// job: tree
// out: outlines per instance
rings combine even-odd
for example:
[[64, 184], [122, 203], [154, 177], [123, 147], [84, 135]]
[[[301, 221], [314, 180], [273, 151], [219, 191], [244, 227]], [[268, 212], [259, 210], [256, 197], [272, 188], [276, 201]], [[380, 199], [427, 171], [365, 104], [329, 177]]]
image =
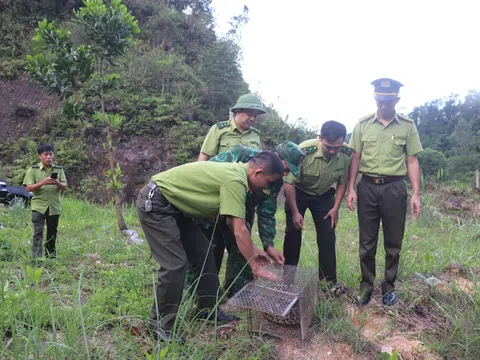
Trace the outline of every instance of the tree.
[[61, 100], [66, 100], [72, 96], [75, 90], [79, 89], [90, 78], [94, 71], [94, 55], [90, 47], [85, 45], [81, 45], [75, 49], [70, 39], [70, 34], [67, 30], [55, 28], [55, 22], [49, 22], [45, 19], [38, 23], [38, 27], [35, 31], [33, 55], [27, 55], [27, 69], [30, 73], [30, 77], [38, 82], [44, 90], [51, 93], [55, 93], [59, 96]]
[[183, 57], [188, 65], [196, 65], [208, 46], [215, 41], [216, 37], [214, 29], [214, 21], [210, 6], [211, 0], [182, 0], [176, 1], [170, 0], [166, 1], [150, 0], [129, 0], [128, 4], [134, 14], [142, 26], [142, 38], [154, 47], [159, 47], [168, 52], [173, 52]]
[[262, 144], [268, 149], [274, 149], [277, 145], [286, 140], [289, 140], [298, 144], [308, 139], [311, 139], [316, 137], [318, 133], [318, 129], [314, 128], [310, 128], [306, 120], [301, 118], [299, 118], [293, 122], [288, 121], [288, 115], [286, 120], [283, 119], [273, 105], [266, 106], [267, 114], [259, 116], [256, 126], [262, 133]]
[[[136, 21], [125, 5], [121, 4], [121, 0], [112, 0], [109, 6], [105, 5], [103, 0], [84, 0], [85, 6], [74, 12], [75, 20], [80, 26], [83, 39], [89, 45], [82, 45], [74, 51], [70, 38], [70, 34], [67, 30], [56, 29], [54, 23], [43, 20], [36, 31], [34, 55], [28, 56], [28, 68], [32, 78], [36, 80], [46, 89], [59, 95], [61, 99], [67, 99], [72, 96], [75, 90], [89, 82], [89, 95], [98, 99], [100, 106], [100, 111], [95, 113], [92, 119], [103, 124], [107, 135], [106, 149], [108, 154], [109, 166], [107, 173], [107, 187], [113, 191], [118, 227], [122, 231], [127, 229], [122, 213], [121, 204], [122, 174], [119, 164], [115, 162], [112, 132], [120, 127], [121, 117], [117, 114], [108, 114], [105, 110], [105, 88], [111, 87], [120, 78], [115, 74], [107, 74], [106, 70], [115, 67], [115, 61], [119, 56], [124, 54], [128, 46], [133, 43], [133, 35], [140, 32]], [[74, 104], [66, 106], [70, 113], [79, 115], [78, 106]]]
[[470, 155], [475, 153], [475, 149], [478, 144], [478, 136], [473, 130], [472, 126], [472, 122], [466, 119], [461, 118], [458, 122], [453, 133], [451, 134], [451, 138], [456, 146], [456, 155]]
[[235, 102], [239, 96], [248, 92], [248, 86], [244, 80], [238, 63], [239, 59], [239, 51], [240, 49], [238, 45], [226, 39], [223, 39], [216, 42], [205, 54], [202, 60], [201, 73], [203, 79], [207, 87], [207, 92], [205, 95], [205, 100], [214, 118], [217, 116], [227, 116], [229, 109]]
[[239, 63], [241, 59], [242, 55], [240, 43], [241, 39], [241, 31], [244, 25], [248, 23], [248, 7], [244, 6], [242, 13], [240, 15], [232, 17], [229, 22], [231, 28], [224, 37], [215, 41], [205, 53], [201, 59], [200, 70], [202, 78], [206, 85], [206, 91], [204, 100], [212, 114], [212, 120], [222, 116], [225, 118], [229, 112], [229, 108], [234, 104], [239, 96], [248, 92], [248, 85], [243, 78]]
[[245, 4], [243, 8], [242, 14], [235, 16], [232, 17], [229, 22], [230, 28], [228, 32], [227, 33], [227, 38], [238, 43], [240, 42], [241, 38], [241, 29], [242, 31], [244, 25], [248, 23], [249, 19], [248, 15], [249, 11], [248, 7]]

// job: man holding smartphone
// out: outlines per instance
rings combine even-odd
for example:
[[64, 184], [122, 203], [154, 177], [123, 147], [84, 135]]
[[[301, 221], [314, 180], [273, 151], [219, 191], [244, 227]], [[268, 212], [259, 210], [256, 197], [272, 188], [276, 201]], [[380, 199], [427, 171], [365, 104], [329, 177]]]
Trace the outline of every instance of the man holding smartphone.
[[47, 225], [47, 237], [45, 243], [45, 253], [47, 258], [56, 258], [56, 240], [58, 224], [61, 211], [60, 191], [67, 190], [67, 183], [63, 167], [53, 164], [54, 153], [54, 149], [52, 145], [45, 144], [38, 147], [37, 151], [40, 163], [32, 166], [28, 169], [24, 179], [23, 184], [28, 192], [33, 192], [33, 196], [31, 201], [32, 215], [32, 221], [34, 230], [33, 235], [33, 243], [32, 254], [34, 259], [42, 257], [43, 234], [45, 221]]

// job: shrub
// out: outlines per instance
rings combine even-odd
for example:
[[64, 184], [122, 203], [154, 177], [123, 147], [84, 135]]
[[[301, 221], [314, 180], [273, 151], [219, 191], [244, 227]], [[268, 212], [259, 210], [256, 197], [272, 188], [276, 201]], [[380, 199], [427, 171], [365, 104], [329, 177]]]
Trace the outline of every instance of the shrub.
[[447, 158], [442, 152], [428, 148], [424, 149], [418, 156], [418, 157], [423, 176], [425, 180], [439, 179], [439, 174], [441, 174], [446, 170], [447, 164]]
[[468, 156], [455, 156], [447, 159], [447, 175], [449, 179], [458, 180], [464, 182], [473, 183], [475, 180], [475, 171], [480, 168], [480, 154]]
[[208, 130], [208, 126], [203, 125], [198, 122], [182, 122], [177, 125], [168, 129], [168, 138], [173, 149], [173, 152], [177, 166], [189, 162], [194, 161], [198, 155], [204, 138], [203, 134], [206, 134]]

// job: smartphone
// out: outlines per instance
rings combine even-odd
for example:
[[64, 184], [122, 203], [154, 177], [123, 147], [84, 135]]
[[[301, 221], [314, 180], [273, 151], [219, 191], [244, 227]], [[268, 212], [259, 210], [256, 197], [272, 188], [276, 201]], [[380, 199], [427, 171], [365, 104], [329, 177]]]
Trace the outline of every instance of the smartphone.
[[57, 179], [58, 177], [58, 173], [54, 172], [55, 173], [52, 173], [50, 177], [53, 179]]

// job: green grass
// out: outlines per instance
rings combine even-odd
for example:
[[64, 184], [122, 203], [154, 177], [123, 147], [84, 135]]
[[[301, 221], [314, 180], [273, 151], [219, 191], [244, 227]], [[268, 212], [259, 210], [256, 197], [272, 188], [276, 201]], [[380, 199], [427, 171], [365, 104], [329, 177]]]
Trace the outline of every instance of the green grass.
[[[45, 260], [40, 265], [31, 262], [31, 214], [28, 209], [0, 207], [0, 255], [1, 261], [0, 284], [0, 358], [11, 359], [141, 359], [188, 359], [272, 359], [278, 356], [277, 341], [270, 337], [250, 337], [245, 322], [237, 327], [234, 338], [222, 336], [222, 328], [216, 329], [210, 324], [192, 318], [193, 299], [186, 297], [179, 316], [178, 329], [190, 341], [184, 346], [157, 344], [145, 331], [144, 321], [148, 319], [156, 276], [157, 265], [152, 258], [147, 244], [128, 246], [118, 231], [112, 206], [102, 207], [67, 198], [63, 202], [64, 211], [60, 220], [56, 260]], [[418, 315], [420, 308], [426, 313], [425, 321], [430, 324], [420, 336], [429, 352], [452, 358], [480, 358], [480, 257], [479, 221], [467, 216], [458, 221], [442, 215], [436, 207], [439, 200], [432, 195], [423, 197], [424, 210], [419, 220], [408, 219], [398, 281], [398, 292], [404, 304], [389, 315], [400, 331], [404, 330], [402, 319]], [[346, 309], [349, 299], [332, 299], [325, 295], [319, 301], [311, 327], [313, 333], [320, 334], [324, 343], [348, 343], [356, 354], [366, 357], [378, 357], [378, 350], [372, 340], [361, 336], [362, 326], [352, 324]], [[356, 215], [342, 207], [337, 233], [337, 264], [339, 281], [354, 289], [358, 289], [360, 278], [358, 255], [358, 226]], [[459, 274], [473, 283], [473, 292], [466, 292], [452, 284], [448, 293], [426, 285], [425, 279], [432, 276], [441, 277], [442, 272], [452, 264], [459, 264]], [[312, 219], [306, 216], [300, 266], [317, 267], [316, 235]], [[143, 237], [133, 206], [124, 210], [126, 223]], [[281, 209], [277, 215], [278, 222], [277, 247], [281, 249], [285, 224], [285, 213]], [[377, 279], [383, 274], [383, 239], [380, 235], [377, 259]]]

